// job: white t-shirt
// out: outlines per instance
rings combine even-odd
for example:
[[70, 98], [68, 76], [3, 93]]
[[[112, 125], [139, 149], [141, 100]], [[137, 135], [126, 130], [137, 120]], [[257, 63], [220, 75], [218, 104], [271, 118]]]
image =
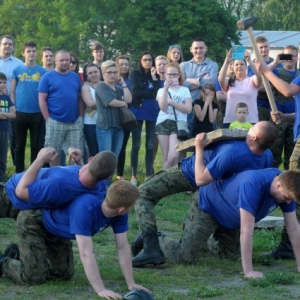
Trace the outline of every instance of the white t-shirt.
[[[175, 90], [176, 89], [169, 88], [168, 91], [169, 92], [171, 96], [173, 101], [178, 103], [185, 104], [185, 100], [186, 98], [190, 98], [191, 100], [191, 95], [189, 89], [186, 87], [180, 86], [180, 88]], [[157, 118], [156, 125], [161, 123], [166, 120], [175, 120], [174, 112], [173, 107], [169, 105], [168, 108], [167, 112], [160, 110]], [[186, 121], [187, 119], [187, 114], [175, 109], [177, 120], [181, 120]], [[157, 93], [157, 101], [163, 94], [163, 88], [160, 88]]]
[[254, 85], [253, 81], [253, 77], [247, 77], [240, 81], [235, 79], [234, 86], [230, 86], [227, 92], [227, 97], [225, 115], [223, 122], [226, 123], [231, 123], [236, 121], [236, 116], [234, 113], [236, 106], [239, 102], [243, 102], [247, 104], [249, 113], [245, 121], [252, 123], [256, 123], [260, 120], [258, 120], [257, 98], [258, 92], [258, 88]]
[[[95, 109], [96, 110], [91, 113], [86, 113], [85, 111], [84, 118], [84, 124], [91, 125], [96, 125], [96, 123], [98, 116], [97, 110]], [[90, 90], [91, 92], [92, 98], [95, 102], [96, 104], [95, 95], [95, 89], [91, 86], [89, 85]]]

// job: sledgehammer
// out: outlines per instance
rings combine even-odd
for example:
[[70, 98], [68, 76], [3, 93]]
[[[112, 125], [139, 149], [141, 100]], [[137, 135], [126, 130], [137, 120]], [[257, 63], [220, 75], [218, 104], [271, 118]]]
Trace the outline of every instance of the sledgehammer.
[[[259, 19], [256, 17], [249, 17], [238, 21], [237, 24], [238, 29], [243, 30], [247, 30], [249, 38], [251, 42], [256, 58], [259, 62], [264, 62], [264, 61], [260, 53], [255, 40], [252, 27], [256, 22]], [[277, 107], [275, 101], [274, 96], [272, 92], [271, 87], [269, 82], [264, 75], [262, 75], [262, 79], [265, 90], [267, 94], [268, 98], [271, 108], [272, 111], [277, 111]], [[276, 123], [279, 124], [281, 120], [277, 120]]]

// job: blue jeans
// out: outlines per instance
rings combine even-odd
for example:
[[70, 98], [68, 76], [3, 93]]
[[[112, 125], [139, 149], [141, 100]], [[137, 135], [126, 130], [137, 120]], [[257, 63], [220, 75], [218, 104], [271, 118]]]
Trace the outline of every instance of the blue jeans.
[[[118, 157], [122, 147], [123, 139], [124, 135], [124, 131], [125, 130], [116, 128], [100, 129], [97, 125], [96, 127], [96, 133], [99, 150], [99, 152], [105, 151], [108, 150], [113, 152]], [[109, 187], [111, 183], [111, 177], [110, 179], [106, 181], [107, 188], [108, 187]]]
[[99, 151], [97, 138], [96, 133], [96, 125], [90, 124], [84, 124], [84, 134], [85, 138], [88, 148], [89, 152], [89, 156], [95, 156]]
[[[153, 173], [153, 162], [154, 156], [153, 152], [155, 133], [155, 126], [156, 122], [154, 121], [145, 121], [146, 127], [146, 139], [145, 143], [146, 153], [145, 161], [146, 167], [146, 176], [151, 176]], [[142, 131], [143, 121], [138, 121], [138, 126], [132, 130], [132, 141], [131, 160], [131, 164], [132, 176], [136, 176], [137, 174], [138, 162], [138, 156], [141, 143], [141, 135]]]

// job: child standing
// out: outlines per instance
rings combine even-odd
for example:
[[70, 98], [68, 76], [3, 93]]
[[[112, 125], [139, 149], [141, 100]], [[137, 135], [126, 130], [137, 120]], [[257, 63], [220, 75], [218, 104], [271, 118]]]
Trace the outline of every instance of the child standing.
[[229, 127], [229, 129], [233, 130], [234, 129], [249, 130], [253, 125], [249, 122], [246, 121], [246, 119], [249, 113], [247, 104], [242, 102], [241, 102], [236, 105], [236, 107], [235, 112], [234, 112], [237, 118], [237, 120], [231, 123]]
[[195, 100], [193, 107], [194, 111], [193, 128], [193, 134], [194, 138], [198, 133], [206, 132], [205, 133], [209, 132], [213, 130], [213, 124], [216, 120], [217, 115], [219, 107], [216, 96], [216, 91], [213, 84], [205, 84], [202, 89], [201, 94], [203, 99]]
[[14, 105], [9, 96], [5, 94], [6, 90], [6, 86], [7, 78], [4, 73], [0, 72], [0, 182], [3, 182], [5, 179], [6, 165], [7, 159], [8, 143], [9, 119], [14, 119], [16, 115], [15, 113], [15, 109]]

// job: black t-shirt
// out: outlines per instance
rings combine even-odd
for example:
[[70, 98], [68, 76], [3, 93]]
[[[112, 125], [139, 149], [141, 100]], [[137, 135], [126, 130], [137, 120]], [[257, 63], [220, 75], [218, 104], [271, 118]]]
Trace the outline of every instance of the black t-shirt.
[[[203, 121], [202, 122], [198, 120], [198, 119], [194, 111], [193, 124], [193, 137], [194, 137], [199, 133], [205, 132], [205, 133], [209, 132], [213, 130], [213, 123], [210, 123], [209, 118], [209, 110], [207, 110], [207, 112]], [[193, 106], [194, 108], [194, 105], [199, 105], [203, 110], [204, 105], [204, 101], [199, 99], [194, 101]], [[212, 101], [213, 110], [215, 109], [219, 109], [219, 105], [213, 102]]]

